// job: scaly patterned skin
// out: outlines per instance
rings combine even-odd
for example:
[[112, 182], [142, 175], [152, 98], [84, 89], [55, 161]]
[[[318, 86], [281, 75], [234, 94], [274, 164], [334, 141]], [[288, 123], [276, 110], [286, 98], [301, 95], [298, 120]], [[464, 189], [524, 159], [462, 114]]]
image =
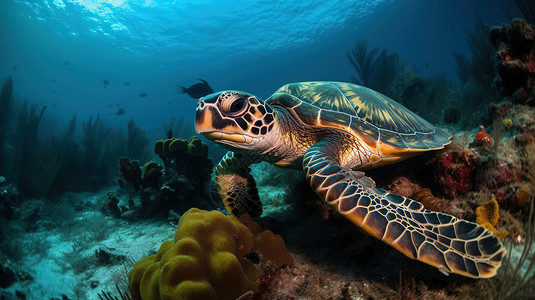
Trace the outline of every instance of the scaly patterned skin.
[[366, 177], [360, 177], [353, 172], [340, 166], [333, 157], [327, 156], [334, 143], [327, 138], [309, 148], [304, 155], [303, 166], [307, 180], [318, 195], [332, 208], [336, 210], [343, 216], [375, 237], [390, 245], [410, 258], [418, 260], [438, 268], [443, 273], [455, 273], [474, 278], [485, 278], [495, 276], [505, 252], [498, 239], [489, 231], [471, 222], [457, 219], [449, 215], [424, 209], [422, 203], [375, 188], [370, 184], [371, 180]]
[[229, 213], [238, 216], [243, 214], [260, 215], [262, 210], [254, 178], [250, 174], [249, 164], [266, 161], [281, 167], [302, 168], [310, 185], [327, 204], [353, 223], [406, 255], [435, 267], [445, 274], [454, 273], [473, 278], [486, 278], [494, 276], [506, 252], [499, 240], [488, 231], [474, 223], [458, 219], [445, 214], [426, 210], [416, 201], [375, 188], [375, 183], [359, 171], [399, 161], [425, 151], [440, 149], [449, 142], [450, 133], [437, 128], [391, 99], [363, 87], [346, 83], [326, 82], [310, 82], [285, 85], [264, 102], [247, 92], [227, 91], [212, 94], [200, 99], [197, 109], [196, 122], [196, 131], [231, 150], [220, 162], [216, 170], [216, 181], [222, 199]]
[[259, 198], [258, 193], [254, 179], [250, 174], [250, 170], [249, 166], [252, 162], [232, 152], [228, 152], [221, 160], [216, 168], [216, 184], [218, 188], [219, 194], [228, 212], [235, 216], [240, 216], [248, 213], [252, 217], [260, 216], [262, 212], [262, 205]]

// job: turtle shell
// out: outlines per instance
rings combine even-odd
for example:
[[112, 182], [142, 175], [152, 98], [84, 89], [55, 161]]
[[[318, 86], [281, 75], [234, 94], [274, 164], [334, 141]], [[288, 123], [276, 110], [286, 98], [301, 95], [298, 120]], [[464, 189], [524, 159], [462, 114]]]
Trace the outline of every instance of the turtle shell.
[[267, 101], [270, 105], [280, 105], [284, 107], [304, 123], [310, 125], [343, 130], [363, 140], [382, 157], [393, 157], [402, 156], [406, 154], [439, 149], [450, 142], [451, 134], [434, 126], [422, 118], [390, 98], [380, 93], [365, 87], [350, 83], [336, 82], [303, 82], [287, 84], [277, 90]]

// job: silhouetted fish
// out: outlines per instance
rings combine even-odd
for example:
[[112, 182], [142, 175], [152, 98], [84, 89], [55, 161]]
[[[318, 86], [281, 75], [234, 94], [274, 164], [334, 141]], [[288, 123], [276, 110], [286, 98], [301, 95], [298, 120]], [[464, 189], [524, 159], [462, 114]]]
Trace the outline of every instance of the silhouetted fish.
[[130, 82], [126, 82], [125, 81], [124, 86], [126, 86], [130, 85]]
[[147, 97], [148, 96], [147, 93], [141, 93], [137, 95], [140, 97]]
[[104, 85], [104, 89], [106, 89], [107, 85], [108, 87], [109, 81], [107, 80], [103, 80]]
[[51, 79], [51, 83], [55, 83], [55, 79]]
[[201, 83], [197, 83], [193, 85], [188, 88], [181, 86], [182, 88], [182, 93], [186, 93], [191, 97], [195, 99], [197, 99], [205, 96], [209, 94], [213, 93], [213, 90], [206, 81], [202, 79], [197, 79], [203, 82]]
[[116, 113], [116, 115], [121, 115], [125, 114], [125, 110], [122, 108], [120, 108]]
[[15, 65], [13, 68], [14, 71], [16, 71], [18, 67], [18, 65]]
[[70, 62], [65, 62], [61, 65], [64, 66], [66, 66], [70, 64]]

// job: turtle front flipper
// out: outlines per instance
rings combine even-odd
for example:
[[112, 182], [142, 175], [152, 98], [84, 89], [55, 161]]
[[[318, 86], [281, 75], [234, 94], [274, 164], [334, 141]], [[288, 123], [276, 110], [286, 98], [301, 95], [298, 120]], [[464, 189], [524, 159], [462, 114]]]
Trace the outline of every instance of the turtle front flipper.
[[250, 174], [250, 170], [249, 165], [252, 163], [244, 157], [238, 155], [230, 150], [220, 161], [216, 168], [216, 182], [219, 193], [228, 212], [237, 217], [248, 213], [251, 217], [260, 216], [262, 212], [262, 205], [258, 196], [258, 192], [254, 178]]
[[399, 195], [389, 193], [370, 184], [369, 179], [357, 176], [350, 170], [339, 165], [337, 157], [332, 157], [333, 140], [322, 140], [308, 149], [303, 157], [303, 165], [307, 180], [318, 195], [331, 207], [336, 210], [343, 216], [375, 237], [390, 245], [410, 258], [421, 261], [437, 268], [444, 274], [454, 273], [473, 278], [487, 278], [495, 275], [506, 252], [501, 243], [491, 232], [474, 223], [458, 219], [449, 215], [424, 209], [421, 203]]

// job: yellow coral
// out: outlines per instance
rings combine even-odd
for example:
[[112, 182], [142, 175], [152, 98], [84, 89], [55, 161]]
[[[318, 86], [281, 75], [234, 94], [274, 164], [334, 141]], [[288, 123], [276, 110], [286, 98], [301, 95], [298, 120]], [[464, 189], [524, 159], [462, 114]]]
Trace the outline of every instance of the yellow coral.
[[496, 200], [492, 198], [492, 200], [483, 204], [476, 208], [476, 223], [492, 232], [494, 235], [500, 239], [504, 238], [507, 234], [507, 230], [497, 230], [495, 227], [498, 221], [499, 217], [499, 206]]
[[[137, 262], [129, 274], [129, 283], [135, 299], [235, 299], [248, 292], [257, 290], [260, 269], [245, 257], [253, 248], [260, 253], [261, 257], [266, 260], [273, 260], [276, 265], [290, 264], [293, 260], [286, 249], [281, 237], [274, 234], [270, 231], [262, 231], [259, 225], [249, 218], [245, 217], [246, 226], [234, 217], [224, 215], [217, 211], [203, 211], [192, 207], [181, 218], [173, 241], [165, 241], [156, 254], [143, 259]], [[263, 245], [267, 242], [270, 246]]]

